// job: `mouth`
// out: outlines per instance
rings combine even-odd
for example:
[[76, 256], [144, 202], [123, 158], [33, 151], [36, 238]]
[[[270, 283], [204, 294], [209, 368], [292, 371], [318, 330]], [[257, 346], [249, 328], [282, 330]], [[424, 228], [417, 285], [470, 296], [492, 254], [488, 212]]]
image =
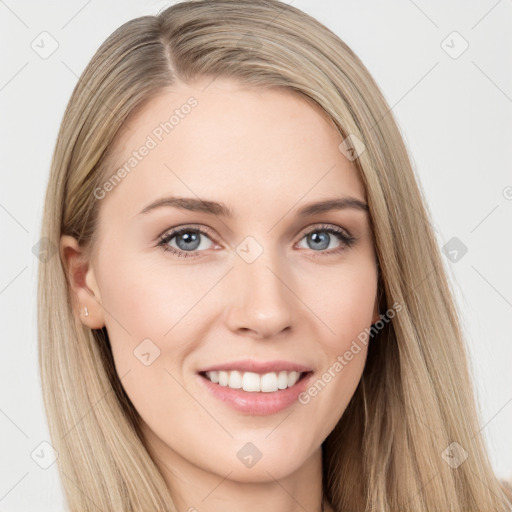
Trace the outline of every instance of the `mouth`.
[[215, 371], [202, 372], [199, 374], [214, 384], [232, 389], [241, 389], [246, 392], [255, 393], [259, 392], [264, 393], [270, 393], [291, 388], [302, 379], [310, 372], [303, 372], [282, 370], [278, 372], [270, 372], [262, 374], [248, 371], [243, 371], [233, 370], [231, 371], [221, 370]]
[[197, 374], [202, 384], [210, 394], [237, 411], [251, 415], [265, 415], [277, 413], [291, 406], [298, 401], [299, 394], [305, 390], [314, 372], [310, 367], [285, 362], [259, 363], [252, 361], [244, 361], [235, 363], [215, 366], [201, 370]]

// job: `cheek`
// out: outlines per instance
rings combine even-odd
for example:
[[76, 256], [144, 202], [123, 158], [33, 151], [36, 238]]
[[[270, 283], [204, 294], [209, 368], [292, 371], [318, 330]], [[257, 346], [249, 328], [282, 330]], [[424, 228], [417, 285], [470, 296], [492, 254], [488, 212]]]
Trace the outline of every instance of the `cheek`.
[[[116, 370], [128, 395], [143, 417], [158, 417], [162, 410], [161, 398], [186, 405], [187, 398], [173, 377], [182, 382], [187, 356], [196, 349], [201, 336], [201, 330], [209, 323], [203, 307], [207, 301], [200, 301], [219, 279], [209, 271], [191, 270], [185, 266], [168, 267], [159, 263], [157, 267], [141, 258], [116, 259], [105, 257], [100, 263], [99, 281], [106, 325], [112, 350]], [[114, 254], [107, 249], [104, 254]]]
[[323, 338], [325, 345], [324, 350], [333, 359], [348, 348], [353, 340], [371, 325], [373, 316], [377, 291], [377, 277], [375, 269], [370, 265], [362, 265], [353, 264], [329, 273], [328, 284], [323, 288], [318, 287], [314, 295], [315, 303], [311, 308], [317, 313], [321, 321], [325, 324], [327, 335]]
[[201, 300], [218, 279], [218, 275], [212, 275], [212, 270], [187, 267], [186, 265], [166, 265], [162, 255], [156, 263], [154, 258], [144, 258], [139, 255], [118, 260], [106, 258], [101, 266], [102, 300], [105, 310], [107, 327], [111, 327], [113, 332], [123, 331], [125, 336], [129, 333], [133, 342], [153, 336], [158, 339], [173, 337], [176, 330], [182, 330], [184, 325], [194, 324], [188, 320], [201, 310]]
[[367, 334], [372, 321], [377, 289], [377, 275], [373, 267], [369, 264], [348, 266], [335, 273], [331, 274], [328, 286], [324, 288], [322, 293], [315, 293], [316, 305], [310, 309], [321, 312], [318, 316], [327, 327], [321, 330], [327, 334], [321, 337], [322, 349], [325, 355], [324, 365], [299, 401], [314, 414], [324, 418], [323, 435], [331, 431], [342, 415], [354, 393], [360, 380], [366, 360], [369, 339]]

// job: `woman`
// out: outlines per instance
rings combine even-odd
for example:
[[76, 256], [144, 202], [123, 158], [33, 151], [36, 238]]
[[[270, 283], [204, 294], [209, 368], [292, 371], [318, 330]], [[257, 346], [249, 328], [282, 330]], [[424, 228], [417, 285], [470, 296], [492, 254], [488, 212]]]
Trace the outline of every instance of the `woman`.
[[403, 141], [389, 108], [365, 66], [337, 36], [303, 12], [278, 1], [202, 0], [176, 4], [156, 16], [141, 17], [124, 24], [105, 41], [81, 76], [65, 112], [54, 155], [45, 206], [43, 236], [60, 247], [59, 256], [40, 266], [39, 294], [40, 366], [49, 426], [69, 507], [71, 511], [104, 510], [142, 511], [293, 510], [358, 511], [509, 510], [512, 496], [494, 475], [481, 437], [462, 333], [431, 226]]

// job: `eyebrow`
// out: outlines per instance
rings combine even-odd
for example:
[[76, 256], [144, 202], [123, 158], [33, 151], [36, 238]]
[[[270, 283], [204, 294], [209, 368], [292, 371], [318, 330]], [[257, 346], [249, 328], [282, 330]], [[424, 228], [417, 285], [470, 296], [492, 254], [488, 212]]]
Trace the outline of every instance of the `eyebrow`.
[[[234, 217], [232, 210], [222, 202], [218, 202], [201, 199], [171, 196], [159, 199], [146, 206], [140, 213], [141, 215], [162, 207], [172, 207], [196, 212], [200, 212], [223, 217], [230, 218]], [[353, 197], [345, 196], [347, 197], [335, 198], [307, 204], [301, 208], [296, 212], [299, 217], [303, 217], [335, 210], [352, 209], [368, 211], [368, 206], [365, 202]]]

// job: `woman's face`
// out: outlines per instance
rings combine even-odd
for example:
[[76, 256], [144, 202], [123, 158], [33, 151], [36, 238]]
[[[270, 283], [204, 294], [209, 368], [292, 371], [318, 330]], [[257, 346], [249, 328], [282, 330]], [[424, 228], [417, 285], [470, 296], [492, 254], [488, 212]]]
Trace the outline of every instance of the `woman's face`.
[[364, 344], [353, 350], [358, 335], [377, 320], [377, 269], [368, 212], [358, 207], [301, 210], [313, 203], [351, 198], [365, 202], [364, 187], [352, 162], [337, 148], [343, 140], [324, 114], [298, 95], [283, 91], [257, 91], [220, 78], [209, 84], [179, 85], [154, 99], [130, 119], [117, 144], [111, 182], [95, 192], [100, 202], [98, 238], [85, 280], [90, 292], [78, 292], [90, 315], [81, 319], [93, 328], [106, 325], [117, 372], [127, 394], [142, 419], [142, 428], [150, 450], [167, 469], [192, 465], [198, 470], [240, 481], [261, 481], [288, 476], [319, 455], [321, 444], [341, 417], [361, 377], [367, 352]]

